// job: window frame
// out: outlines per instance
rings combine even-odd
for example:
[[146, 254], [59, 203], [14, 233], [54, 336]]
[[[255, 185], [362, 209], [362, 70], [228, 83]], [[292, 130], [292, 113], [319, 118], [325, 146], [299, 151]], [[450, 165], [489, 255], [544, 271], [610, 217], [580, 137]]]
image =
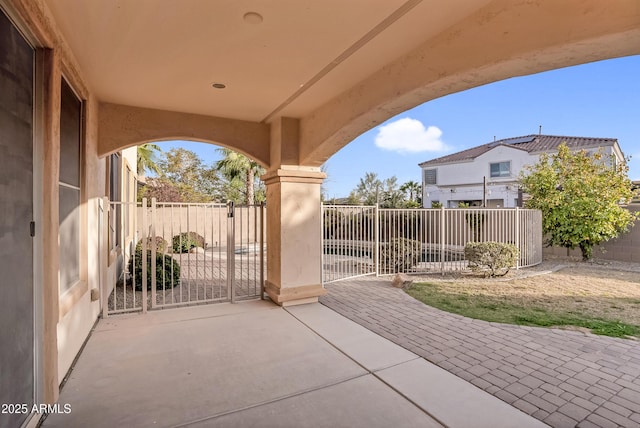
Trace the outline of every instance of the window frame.
[[[491, 162], [489, 164], [489, 177], [493, 179], [498, 178], [508, 178], [512, 177], [512, 172], [511, 167], [512, 163], [511, 160], [507, 160], [509, 161], [505, 161]], [[506, 163], [508, 167], [506, 173], [507, 174], [503, 174], [502, 168], [499, 166], [505, 164]], [[496, 175], [493, 174], [493, 168], [494, 164], [498, 166], [498, 174]]]
[[[429, 168], [427, 169], [423, 169], [423, 181], [424, 185], [437, 185], [437, 168]], [[428, 172], [433, 174], [433, 182], [428, 182], [427, 177]]]
[[[61, 261], [60, 268], [58, 289], [60, 297], [70, 294], [74, 294], [79, 284], [84, 283], [83, 254], [83, 237], [85, 236], [83, 203], [84, 199], [84, 173], [83, 164], [85, 133], [85, 102], [78, 94], [69, 80], [62, 76], [60, 80], [61, 94], [61, 107], [60, 120], [62, 121], [64, 108], [62, 104], [64, 102], [63, 93], [69, 91], [73, 96], [78, 105], [78, 118], [77, 141], [73, 142], [78, 144], [77, 158], [74, 153], [73, 161], [77, 164], [77, 183], [65, 179], [59, 173], [58, 184], [59, 192], [58, 199], [59, 211], [61, 202], [62, 189], [72, 190], [77, 196], [78, 204], [72, 209], [77, 217], [76, 224], [73, 229], [77, 236], [75, 261], [78, 271], [76, 277], [71, 279], [68, 283], [63, 284], [63, 277], [61, 273], [64, 267]], [[63, 137], [64, 128], [61, 123], [60, 144], [58, 148], [59, 158], [59, 171], [67, 171], [68, 166], [74, 166], [69, 163], [70, 157], [62, 155], [63, 151], [63, 145], [69, 141]], [[59, 218], [59, 239], [63, 240], [62, 225], [63, 219]], [[63, 251], [59, 256], [59, 260], [69, 256], [69, 251]]]

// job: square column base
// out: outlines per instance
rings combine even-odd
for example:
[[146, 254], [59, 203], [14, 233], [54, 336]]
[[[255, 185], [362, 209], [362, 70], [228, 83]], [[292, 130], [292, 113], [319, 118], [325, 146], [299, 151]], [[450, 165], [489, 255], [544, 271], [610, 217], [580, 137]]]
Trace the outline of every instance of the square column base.
[[282, 306], [290, 306], [317, 302], [319, 296], [327, 294], [327, 290], [323, 288], [321, 284], [299, 286], [282, 288], [267, 280], [265, 283], [265, 291], [273, 302]]

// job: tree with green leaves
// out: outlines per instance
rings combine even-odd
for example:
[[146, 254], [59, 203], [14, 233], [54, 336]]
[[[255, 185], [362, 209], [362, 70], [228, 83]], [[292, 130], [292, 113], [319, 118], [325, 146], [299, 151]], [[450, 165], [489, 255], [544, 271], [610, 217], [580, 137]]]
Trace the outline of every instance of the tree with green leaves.
[[[227, 148], [219, 148], [218, 151], [222, 156], [220, 160], [216, 162], [215, 167], [229, 182], [230, 186], [230, 190], [237, 190], [240, 183], [244, 189], [243, 196], [243, 202], [249, 205], [255, 204], [257, 199], [264, 200], [264, 195], [260, 194], [258, 198], [256, 198], [256, 190], [260, 190], [260, 184], [256, 183], [258, 177], [264, 173], [264, 169], [256, 162], [241, 154]], [[229, 199], [234, 200], [234, 198]]]
[[353, 204], [372, 205], [378, 205], [383, 208], [396, 208], [403, 207], [405, 203], [405, 197], [404, 192], [400, 190], [395, 176], [382, 180], [378, 177], [377, 173], [371, 172], [367, 172], [360, 180], [357, 186], [349, 195], [349, 203]]
[[404, 192], [408, 197], [407, 201], [405, 204], [406, 208], [420, 207], [422, 198], [421, 197], [421, 192], [422, 188], [420, 184], [415, 181], [411, 180], [400, 186], [400, 191]]
[[182, 148], [174, 148], [163, 154], [162, 158], [157, 161], [158, 171], [158, 176], [140, 193], [140, 197], [156, 197], [166, 202], [201, 202], [222, 201], [226, 200], [224, 181], [220, 179], [217, 170], [213, 167], [205, 165], [195, 152]]
[[141, 202], [143, 198], [152, 199], [150, 198], [155, 198], [159, 201], [164, 202], [186, 202], [180, 189], [173, 183], [167, 179], [155, 178], [148, 178], [146, 181], [144, 186], [138, 191], [138, 202]]
[[144, 181], [145, 173], [148, 171], [157, 174], [160, 172], [158, 164], [158, 155], [162, 153], [160, 148], [157, 144], [147, 143], [148, 144], [143, 144], [137, 147], [137, 171], [140, 181]]
[[618, 236], [633, 226], [636, 215], [622, 206], [630, 201], [633, 195], [631, 182], [627, 176], [628, 167], [624, 162], [616, 163], [614, 157], [606, 155], [600, 151], [593, 154], [583, 151], [573, 152], [563, 143], [556, 154], [541, 154], [538, 163], [525, 168], [520, 178], [522, 189], [530, 198], [524, 202], [526, 207], [541, 210], [543, 217], [543, 231], [548, 237], [548, 244], [574, 249], [580, 247], [584, 261], [592, 258], [593, 247]]

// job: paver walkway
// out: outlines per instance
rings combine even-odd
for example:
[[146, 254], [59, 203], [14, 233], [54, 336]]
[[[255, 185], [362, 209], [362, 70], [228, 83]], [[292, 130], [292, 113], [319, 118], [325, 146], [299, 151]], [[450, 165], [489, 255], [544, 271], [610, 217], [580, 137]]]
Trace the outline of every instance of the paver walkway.
[[398, 289], [391, 287], [389, 278], [364, 277], [325, 285], [329, 293], [321, 298], [321, 303], [352, 320], [451, 372], [553, 427], [640, 427], [640, 342], [593, 335], [576, 331], [508, 325], [471, 319], [441, 311], [423, 304]]

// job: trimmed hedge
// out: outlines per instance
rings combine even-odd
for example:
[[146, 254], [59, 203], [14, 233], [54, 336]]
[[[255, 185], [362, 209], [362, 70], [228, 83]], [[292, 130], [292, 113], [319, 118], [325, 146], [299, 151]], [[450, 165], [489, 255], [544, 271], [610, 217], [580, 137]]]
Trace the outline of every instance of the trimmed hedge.
[[[163, 253], [167, 252], [168, 246], [168, 242], [164, 239], [162, 237], [156, 236], [155, 241], [156, 253]], [[154, 239], [151, 236], [146, 238], [147, 247], [147, 251], [151, 251], [153, 246]], [[135, 250], [138, 251], [142, 251], [142, 246], [143, 242], [141, 239], [137, 244]]]
[[475, 271], [483, 271], [491, 277], [506, 275], [512, 267], [516, 266], [519, 255], [519, 250], [515, 245], [490, 241], [486, 242], [469, 242], [465, 245], [464, 252], [469, 268]]
[[175, 253], [185, 253], [189, 252], [192, 248], [197, 247], [205, 248], [205, 240], [202, 236], [195, 232], [185, 232], [175, 235], [172, 239], [172, 248]]
[[[171, 255], [156, 253], [156, 289], [160, 290], [172, 288], [176, 286], [180, 283], [180, 265]], [[142, 290], [142, 250], [135, 251], [135, 270], [134, 269], [134, 257], [130, 259], [128, 265], [128, 271], [133, 274], [135, 272], [135, 286], [136, 290]], [[151, 259], [151, 251], [147, 251], [146, 264], [147, 262], [147, 289], [150, 290], [152, 285], [152, 279], [151, 270], [152, 266]]]

